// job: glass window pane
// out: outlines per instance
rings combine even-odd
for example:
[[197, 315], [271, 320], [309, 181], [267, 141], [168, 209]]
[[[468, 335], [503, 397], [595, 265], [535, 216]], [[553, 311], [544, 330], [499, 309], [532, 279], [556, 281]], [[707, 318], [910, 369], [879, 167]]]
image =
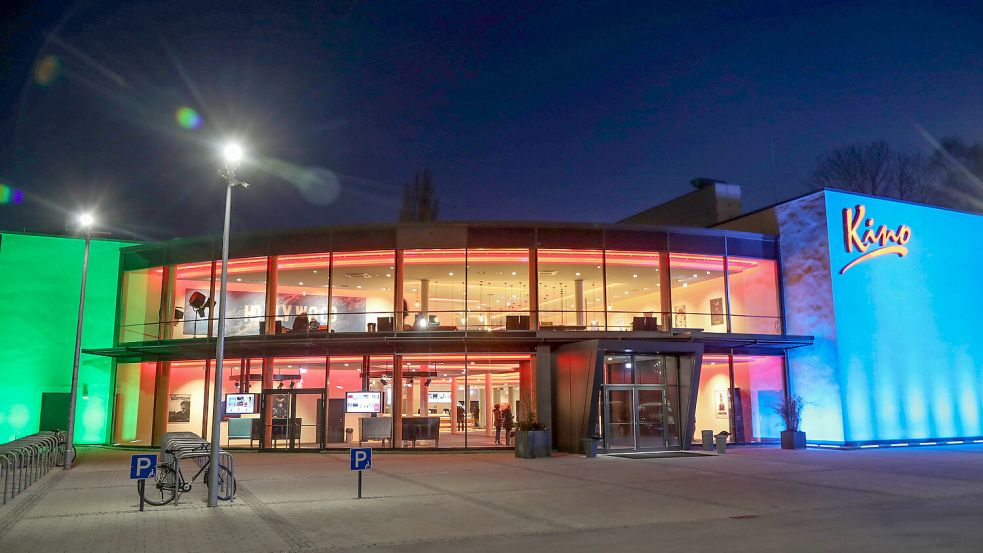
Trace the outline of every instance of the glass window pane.
[[332, 288], [330, 330], [337, 332], [367, 332], [370, 322], [377, 330], [380, 323], [393, 323], [395, 255], [393, 250], [381, 251], [349, 252], [337, 253], [333, 254], [333, 265], [331, 278]]
[[160, 315], [160, 306], [163, 271], [162, 267], [151, 268], [124, 272], [122, 283], [122, 317], [120, 333], [120, 343], [158, 340], [158, 334]]
[[604, 328], [603, 255], [599, 250], [542, 249], [538, 251], [539, 320], [541, 329], [549, 327], [566, 330], [598, 330]]
[[405, 250], [403, 256], [403, 296], [408, 308], [403, 322], [418, 330], [455, 330], [462, 329], [466, 326], [465, 281], [465, 249], [446, 249], [444, 250]]
[[700, 380], [695, 413], [695, 432], [694, 441], [698, 442], [702, 439], [701, 430], [712, 430], [714, 435], [725, 430], [730, 432], [730, 381], [727, 355], [704, 355], [700, 371]]
[[779, 305], [777, 262], [773, 260], [746, 258], [730, 256], [727, 260], [727, 265], [730, 293], [730, 306], [732, 314], [732, 331], [739, 333], [781, 334], [781, 323]]
[[118, 363], [116, 371], [116, 399], [113, 443], [121, 445], [150, 446], [151, 441], [153, 422], [154, 399], [156, 382], [156, 362], [144, 362], [142, 363]]
[[281, 256], [277, 258], [276, 304], [276, 320], [279, 324], [278, 332], [327, 330], [328, 314], [328, 299], [330, 254], [326, 253]]
[[[331, 356], [328, 378], [328, 408], [325, 440], [328, 447], [353, 447], [363, 441], [365, 446], [380, 447], [391, 447], [390, 439], [392, 430], [392, 409], [393, 361], [392, 356], [377, 356], [345, 355], [343, 356]], [[382, 412], [376, 416], [366, 413], [348, 413], [345, 408], [346, 392], [371, 391], [380, 392], [383, 401]], [[349, 435], [348, 429], [353, 430]]]
[[[266, 291], [267, 257], [255, 257], [229, 260], [229, 269], [226, 316], [226, 336], [260, 335], [266, 311]], [[216, 264], [216, 294], [220, 296], [221, 261]], [[213, 316], [218, 317], [220, 306], [217, 305]]]
[[735, 440], [740, 442], [780, 440], [780, 433], [784, 428], [783, 422], [774, 410], [784, 395], [783, 358], [779, 356], [734, 356], [734, 388]]
[[653, 317], [661, 321], [661, 294], [659, 256], [657, 252], [609, 251], [605, 251], [607, 298], [608, 308], [607, 325], [608, 330], [644, 330], [644, 323], [640, 325], [636, 318]]
[[213, 261], [182, 264], [173, 266], [172, 270], [175, 276], [174, 281], [175, 314], [179, 309], [181, 313], [180, 321], [176, 316], [170, 336], [175, 339], [186, 338], [200, 338], [209, 336], [209, 320], [217, 316], [213, 311], [216, 302], [212, 300], [213, 293], [211, 284]]
[[605, 384], [632, 384], [632, 369], [631, 356], [625, 355], [605, 355]]
[[639, 355], [634, 356], [634, 370], [637, 384], [653, 384], [662, 385], [666, 384], [666, 369], [663, 356]]
[[468, 249], [468, 315], [467, 328], [472, 329], [495, 330], [529, 330], [529, 249]]
[[673, 328], [682, 328], [701, 329], [707, 332], [726, 332], [726, 309], [724, 275], [724, 264], [722, 256], [687, 254], [670, 254], [670, 273]]

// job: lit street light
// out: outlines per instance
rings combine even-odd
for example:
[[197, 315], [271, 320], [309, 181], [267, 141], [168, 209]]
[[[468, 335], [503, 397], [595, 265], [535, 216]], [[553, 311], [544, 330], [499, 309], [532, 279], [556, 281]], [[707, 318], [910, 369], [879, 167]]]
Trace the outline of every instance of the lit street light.
[[72, 376], [69, 403], [67, 427], [67, 438], [63, 470], [70, 470], [75, 456], [74, 447], [74, 431], [80, 357], [87, 270], [90, 242], [94, 217], [88, 213], [82, 213], [78, 219], [78, 230], [82, 230], [85, 234], [85, 238], [81, 282], [81, 290], [77, 321], [77, 328]]
[[225, 329], [228, 269], [228, 260], [231, 202], [231, 195], [233, 187], [240, 185], [247, 188], [248, 183], [237, 180], [235, 173], [243, 156], [242, 148], [238, 144], [230, 143], [223, 148], [225, 172], [220, 174], [225, 179], [227, 184], [223, 238], [221, 281], [218, 326], [218, 333], [216, 343], [215, 366], [211, 436], [210, 464], [208, 474], [208, 506], [215, 507], [218, 503], [218, 474], [220, 442], [220, 432]]

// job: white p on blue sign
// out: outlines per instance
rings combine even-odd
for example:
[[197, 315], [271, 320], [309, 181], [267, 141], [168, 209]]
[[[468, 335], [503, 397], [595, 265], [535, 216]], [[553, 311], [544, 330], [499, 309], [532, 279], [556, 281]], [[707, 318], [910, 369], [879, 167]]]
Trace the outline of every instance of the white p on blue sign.
[[350, 470], [355, 471], [370, 470], [372, 462], [372, 448], [350, 448]]
[[144, 479], [154, 477], [157, 464], [157, 454], [136, 454], [131, 456], [130, 475], [130, 479]]

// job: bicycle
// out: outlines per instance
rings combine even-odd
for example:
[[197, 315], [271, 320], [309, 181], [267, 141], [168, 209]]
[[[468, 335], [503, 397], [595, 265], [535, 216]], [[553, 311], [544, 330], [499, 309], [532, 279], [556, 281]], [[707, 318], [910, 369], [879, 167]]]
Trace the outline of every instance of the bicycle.
[[[173, 462], [166, 462], [159, 465], [153, 478], [138, 481], [137, 485], [138, 491], [146, 503], [155, 506], [165, 505], [176, 499], [178, 492], [183, 493], [190, 491], [194, 482], [204, 473], [203, 481], [207, 486], [209, 475], [210, 459], [206, 460], [190, 480], [186, 481], [180, 467], [180, 452], [168, 448], [165, 452], [173, 457]], [[228, 467], [220, 464], [218, 468], [218, 500], [229, 501], [234, 497], [236, 489], [236, 481]], [[195, 449], [208, 451], [207, 444]], [[198, 457], [203, 457], [207, 454], [192, 455]], [[145, 482], [150, 482], [152, 486], [147, 486]]]

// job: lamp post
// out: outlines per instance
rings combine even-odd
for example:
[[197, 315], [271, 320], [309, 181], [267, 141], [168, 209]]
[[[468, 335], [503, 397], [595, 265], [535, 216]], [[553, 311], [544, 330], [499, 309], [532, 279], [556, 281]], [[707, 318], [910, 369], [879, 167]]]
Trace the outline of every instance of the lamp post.
[[77, 327], [68, 413], [66, 446], [63, 470], [70, 470], [75, 456], [74, 447], [74, 431], [80, 358], [87, 271], [91, 233], [94, 220], [92, 214], [84, 213], [78, 219], [79, 229], [85, 232], [85, 239], [81, 281], [81, 288], [77, 322]]
[[208, 506], [213, 507], [218, 505], [218, 475], [220, 440], [220, 433], [224, 348], [227, 296], [228, 260], [231, 201], [232, 190], [236, 185], [249, 186], [244, 182], [238, 181], [235, 174], [243, 155], [241, 147], [236, 144], [229, 144], [223, 149], [225, 172], [221, 174], [227, 183], [223, 237], [222, 262], [218, 330], [216, 345], [211, 439], [210, 462], [208, 476]]

